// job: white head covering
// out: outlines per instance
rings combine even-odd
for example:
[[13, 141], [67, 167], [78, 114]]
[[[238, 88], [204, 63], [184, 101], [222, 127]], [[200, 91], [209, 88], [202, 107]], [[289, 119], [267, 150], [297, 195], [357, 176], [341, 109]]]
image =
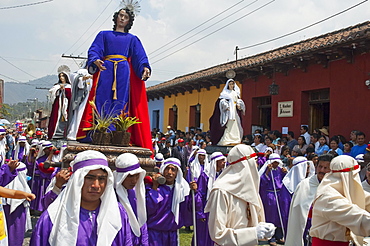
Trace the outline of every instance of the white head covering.
[[14, 158], [17, 158], [19, 153], [20, 147], [19, 143], [22, 142], [26, 143], [25, 144], [23, 151], [23, 154], [27, 156], [29, 153], [30, 146], [27, 141], [27, 138], [24, 136], [20, 136], [18, 140], [18, 142], [14, 150], [15, 151], [14, 154]]
[[[324, 177], [319, 186], [317, 190], [316, 197], [317, 198], [323, 194], [329, 192], [334, 189], [335, 190], [348, 199], [349, 203], [355, 204], [362, 209], [365, 209], [365, 196], [364, 191], [362, 187], [361, 182], [359, 175], [360, 169], [361, 171], [361, 166], [357, 163], [355, 159], [350, 156], [346, 155], [341, 155], [336, 157], [331, 161], [330, 166], [331, 172], [327, 173]], [[356, 244], [362, 241], [362, 238], [355, 236], [351, 231], [351, 235], [355, 240]]]
[[261, 168], [258, 173], [259, 173], [259, 176], [262, 176], [264, 174], [268, 164], [270, 164], [274, 162], [278, 162], [280, 167], [284, 166], [283, 165], [283, 162], [281, 160], [280, 155], [276, 154], [277, 153], [273, 153], [269, 155], [269, 158], [264, 164]]
[[190, 155], [189, 156], [188, 160], [190, 163], [190, 160], [200, 148], [198, 147], [200, 146], [195, 145], [193, 146], [192, 146]]
[[183, 174], [181, 168], [181, 161], [176, 158], [169, 158], [164, 161], [160, 168], [160, 172], [163, 176], [165, 170], [168, 165], [172, 165], [176, 167], [177, 167], [177, 174], [174, 187], [174, 192], [172, 202], [171, 210], [174, 215], [175, 219], [175, 221], [178, 225], [179, 221], [179, 209], [180, 203], [184, 201], [186, 196], [189, 195], [190, 189], [189, 185], [185, 179], [183, 178]]
[[226, 157], [220, 152], [213, 152], [210, 157], [211, 161], [210, 161], [209, 165], [206, 166], [204, 170], [204, 173], [209, 177], [207, 185], [207, 200], [208, 200], [210, 192], [216, 179], [216, 175], [217, 163], [218, 160], [225, 160], [226, 162]]
[[[308, 162], [307, 158], [300, 156], [293, 159], [293, 166], [283, 179], [283, 183], [287, 189], [291, 194], [294, 193], [295, 190], [297, 186], [302, 180], [306, 178]], [[315, 174], [314, 172], [310, 174], [312, 175], [311, 176]]]
[[273, 149], [271, 147], [267, 147], [264, 152], [265, 153], [269, 152], [267, 151], [273, 152]]
[[[258, 222], [264, 221], [264, 210], [262, 202], [259, 195], [259, 188], [260, 178], [257, 171], [256, 154], [249, 145], [239, 144], [231, 149], [227, 158], [229, 164], [214, 183], [212, 191], [216, 189], [223, 190], [248, 203], [250, 208], [252, 217], [251, 220], [252, 226], [257, 226]], [[210, 205], [207, 204], [205, 212], [209, 212]], [[246, 180], [248, 180], [248, 185], [245, 184]]]
[[[27, 169], [25, 164], [19, 161], [19, 165], [16, 169], [18, 173], [18, 174], [14, 179], [13, 181], [8, 184], [5, 188], [16, 190], [20, 190], [24, 191], [28, 193], [31, 193], [31, 191], [28, 184], [27, 183]], [[29, 203], [27, 200], [23, 199], [14, 199], [6, 198], [6, 203], [10, 205], [10, 213], [14, 212], [15, 209], [22, 204], [25, 208], [29, 207]], [[29, 212], [27, 215], [29, 216]]]
[[360, 164], [364, 162], [364, 154], [358, 154], [355, 158], [356, 161]]
[[162, 153], [157, 153], [155, 156], [155, 162], [161, 162], [162, 165], [164, 161], [164, 157]]
[[[129, 222], [132, 230], [134, 234], [139, 238], [141, 234], [140, 228], [146, 223], [146, 217], [145, 192], [144, 179], [146, 171], [141, 168], [137, 156], [131, 153], [124, 153], [117, 157], [115, 163], [117, 169], [113, 172], [114, 178], [114, 184], [118, 198], [120, 202], [125, 208], [127, 212], [129, 218]], [[135, 186], [135, 190], [137, 209], [137, 219], [128, 198], [128, 192], [126, 188], [122, 185], [123, 181], [130, 175], [134, 175], [139, 173], [139, 178]]]
[[38, 146], [39, 142], [39, 140], [37, 139], [32, 139], [31, 143], [31, 147], [33, 147]]
[[199, 149], [197, 152], [197, 153], [194, 160], [190, 163], [190, 171], [192, 172], [193, 178], [194, 180], [198, 179], [202, 172], [201, 165], [198, 158], [199, 155], [205, 155], [204, 164], [204, 170], [209, 168], [208, 156], [205, 150], [203, 149]]
[[44, 155], [45, 155], [44, 149], [46, 148], [53, 147], [53, 144], [49, 141], [45, 141], [43, 140], [39, 142], [39, 150], [38, 154], [36, 158], [37, 159]]
[[229, 85], [230, 82], [234, 82], [234, 90], [237, 94], [240, 99], [240, 89], [233, 79], [228, 79], [226, 83], [221, 93], [220, 92], [220, 97], [218, 98], [233, 99], [230, 96], [230, 91], [232, 91], [228, 89]]
[[99, 213], [97, 219], [97, 235], [98, 233], [97, 245], [110, 245], [118, 232], [122, 227], [121, 216], [113, 186], [113, 175], [108, 165], [107, 159], [104, 154], [93, 150], [87, 150], [77, 154], [74, 160], [70, 164], [73, 170], [73, 173], [68, 182], [65, 188], [52, 204], [47, 209], [50, 219], [54, 226], [53, 227], [48, 240], [51, 245], [76, 245], [78, 232], [81, 196], [81, 189], [84, 183], [84, 177], [92, 170], [102, 169], [106, 171], [108, 175], [107, 184], [105, 190], [100, 199], [101, 201]]

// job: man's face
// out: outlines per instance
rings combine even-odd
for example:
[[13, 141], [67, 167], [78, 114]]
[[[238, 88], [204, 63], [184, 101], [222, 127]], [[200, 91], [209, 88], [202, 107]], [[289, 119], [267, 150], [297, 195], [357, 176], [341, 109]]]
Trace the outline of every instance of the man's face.
[[3, 134], [0, 135], [0, 140], [4, 139], [5, 135]]
[[125, 28], [126, 26], [129, 22], [130, 18], [128, 14], [127, 14], [125, 10], [120, 10], [120, 12], [119, 13], [116, 21], [118, 29], [119, 28]]
[[19, 142], [19, 146], [21, 147], [25, 147], [25, 142]]
[[198, 157], [199, 162], [202, 163], [203, 163], [205, 159], [205, 155], [199, 154]]
[[275, 169], [279, 166], [279, 162], [275, 161], [272, 163], [272, 168]]
[[351, 132], [350, 134], [350, 138], [353, 142], [354, 141], [356, 140], [356, 136], [355, 132]]
[[139, 173], [135, 174], [132, 174], [134, 175], [129, 174], [122, 183], [123, 186], [127, 189], [133, 189], [137, 183], [139, 179], [140, 175]]
[[317, 166], [316, 169], [316, 170], [317, 177], [319, 181], [320, 183], [326, 173], [329, 173], [331, 171], [330, 168], [330, 162], [328, 161], [319, 161]]
[[95, 170], [91, 170], [84, 178], [84, 183], [81, 190], [81, 200], [84, 202], [94, 202], [98, 201], [103, 194], [107, 185], [108, 175], [106, 172], [101, 169], [97, 169]]
[[362, 145], [364, 144], [365, 140], [365, 136], [363, 135], [358, 135], [357, 138], [357, 144], [361, 146]]
[[317, 141], [318, 140], [311, 135], [310, 138], [311, 143], [316, 143]]
[[226, 162], [224, 158], [223, 159], [217, 160], [216, 163], [216, 172], [220, 172], [224, 167]]
[[300, 129], [300, 133], [303, 134], [306, 132], [304, 128], [302, 126]]
[[174, 184], [177, 174], [178, 170], [176, 166], [172, 165], [168, 165], [165, 169], [164, 168], [163, 175], [166, 179], [166, 184], [170, 185], [173, 184]]

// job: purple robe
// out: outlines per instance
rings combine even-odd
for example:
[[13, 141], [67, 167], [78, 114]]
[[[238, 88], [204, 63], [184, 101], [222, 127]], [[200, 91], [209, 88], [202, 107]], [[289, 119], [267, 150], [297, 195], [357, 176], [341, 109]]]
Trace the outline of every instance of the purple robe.
[[88, 59], [87, 63], [88, 67], [97, 68], [94, 62], [98, 59], [103, 60], [106, 70], [100, 72], [99, 79], [96, 90], [95, 102], [98, 112], [102, 112], [102, 109], [109, 113], [109, 111], [114, 111], [113, 115], [118, 115], [120, 112], [129, 101], [130, 87], [130, 69], [129, 62], [118, 58], [112, 58], [112, 60], [119, 61], [117, 64], [116, 79], [116, 95], [117, 99], [113, 99], [114, 94], [112, 88], [114, 80], [114, 63], [108, 60], [104, 60], [105, 57], [111, 55], [118, 55], [123, 56], [130, 60], [133, 69], [138, 77], [141, 77], [145, 67], [150, 68], [149, 62], [147, 56], [139, 38], [132, 34], [113, 31], [102, 31], [99, 32], [88, 51]]
[[286, 233], [287, 231], [287, 226], [289, 211], [291, 200], [291, 195], [285, 187], [282, 181], [286, 173], [285, 174], [279, 166], [276, 170], [272, 170], [273, 174], [281, 213], [283, 224], [283, 226], [281, 225], [280, 221], [274, 189], [271, 176], [271, 171], [267, 177], [265, 172], [260, 178], [260, 189], [259, 191], [262, 202], [264, 206], [265, 216], [266, 222], [273, 223], [276, 227], [284, 227]]
[[3, 164], [0, 168], [0, 186], [4, 187], [14, 180], [14, 178], [18, 175], [18, 171], [17, 173], [16, 168], [12, 173], [10, 170], [9, 166], [7, 164]]
[[24, 162], [24, 159], [22, 159], [27, 157], [28, 156], [24, 155], [24, 151], [25, 147], [23, 146], [22, 148], [21, 146], [19, 147], [18, 156], [14, 156], [15, 154], [15, 150], [13, 150], [12, 155], [12, 159], [14, 160], [18, 160]]
[[262, 157], [260, 156], [257, 157], [258, 170], [261, 169], [262, 166], [264, 165], [268, 158], [265, 156]]
[[44, 155], [37, 159], [35, 165], [35, 170], [33, 180], [32, 179], [30, 180], [31, 184], [30, 188], [31, 188], [32, 193], [36, 195], [36, 199], [32, 201], [31, 200], [30, 208], [34, 210], [43, 211], [46, 209], [43, 204], [42, 199], [44, 197], [46, 189], [50, 183], [52, 178], [56, 175], [59, 170], [59, 168], [55, 168], [54, 172], [52, 173], [45, 173], [40, 170], [39, 171], [38, 164], [44, 162], [47, 158], [49, 156]]
[[21, 204], [12, 212], [14, 213], [10, 213], [10, 205], [3, 205], [4, 213], [6, 217], [6, 221], [8, 233], [8, 245], [13, 246], [22, 246], [23, 244], [24, 236], [26, 229], [26, 208]]
[[[143, 246], [147, 246], [149, 245], [148, 238], [148, 233], [147, 226], [145, 223], [140, 229], [141, 233], [141, 235], [142, 236], [138, 237], [132, 232], [132, 243], [134, 246], [138, 246], [142, 245]], [[133, 189], [129, 189], [127, 190], [128, 194], [128, 198], [131, 206], [137, 218], [137, 201], [135, 192]]]
[[[81, 206], [80, 211], [80, 221], [78, 229], [78, 233], [76, 245], [83, 246], [95, 246], [97, 242], [97, 219], [99, 212], [100, 206], [95, 210], [91, 211], [84, 209]], [[50, 245], [48, 241], [53, 225], [51, 221], [47, 209], [40, 217], [32, 234], [30, 245], [35, 246], [48, 246]], [[119, 202], [118, 204], [120, 211], [122, 222], [122, 228], [117, 234], [113, 241], [112, 246], [132, 245], [131, 236], [131, 229], [128, 220], [127, 214], [122, 205]]]
[[[179, 224], [176, 223], [174, 215], [171, 210], [173, 194], [174, 189], [166, 185], [160, 185], [157, 190], [152, 190], [150, 186], [146, 186], [146, 196], [147, 218], [147, 223], [149, 239], [149, 246], [169, 246], [178, 245], [178, 239], [177, 230], [186, 224], [185, 218], [191, 217], [192, 203], [191, 195], [186, 196], [184, 201], [180, 203], [179, 214]], [[201, 201], [198, 196], [195, 196], [196, 208], [197, 211], [201, 209]]]
[[[186, 178], [186, 179], [189, 183], [192, 182], [192, 178], [191, 175], [192, 177], [191, 169], [190, 165], [187, 173]], [[204, 165], [200, 165], [201, 169], [201, 173], [200, 171], [201, 175], [204, 171]], [[194, 177], [194, 181], [197, 181], [197, 179], [198, 178]]]
[[[207, 201], [208, 182], [209, 178], [204, 172], [202, 172], [197, 182], [198, 187], [198, 191], [196, 195], [199, 196], [200, 199], [202, 203], [202, 209], [198, 210], [196, 214], [196, 218], [197, 218], [196, 222], [197, 238], [197, 245], [208, 246], [212, 246], [215, 244], [214, 243], [210, 237], [208, 227], [208, 219], [209, 213], [204, 213], [204, 209], [206, 205]], [[192, 240], [192, 246], [193, 244], [194, 236]], [[204, 220], [205, 218], [205, 221], [201, 221]]]
[[[49, 206], [58, 196], [58, 194], [57, 194], [52, 190], [49, 191], [43, 196], [41, 201], [44, 209], [45, 211]], [[64, 188], [63, 186], [62, 189]]]

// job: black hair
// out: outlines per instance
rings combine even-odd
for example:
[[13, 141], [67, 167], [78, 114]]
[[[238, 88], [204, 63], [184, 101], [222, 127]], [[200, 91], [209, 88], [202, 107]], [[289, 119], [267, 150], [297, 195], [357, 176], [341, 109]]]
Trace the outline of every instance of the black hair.
[[66, 82], [67, 84], [71, 84], [69, 78], [67, 74], [63, 72], [60, 72], [58, 75], [58, 83], [56, 84], [61, 84], [62, 82], [60, 79], [61, 74], [64, 78], [65, 77]]
[[330, 140], [330, 142], [335, 141], [338, 145], [339, 143], [339, 138], [337, 136], [333, 136]]
[[303, 146], [307, 144], [306, 141], [305, 137], [301, 135], [302, 136], [300, 136], [296, 139], [301, 138], [303, 139]]
[[319, 156], [318, 159], [319, 163], [321, 161], [326, 161], [331, 162], [331, 160], [335, 157], [331, 154], [323, 154]]
[[293, 139], [294, 137], [294, 132], [292, 131], [288, 131], [288, 135], [290, 135]]
[[348, 141], [349, 142], [344, 143], [347, 144], [352, 148], [353, 147], [353, 143]]
[[357, 131], [356, 136], [356, 137], [361, 136], [362, 136], [366, 137], [364, 133], [360, 131]]
[[311, 136], [316, 139], [318, 140], [320, 135], [316, 133], [312, 133]]
[[120, 11], [123, 10], [128, 14], [130, 19], [129, 20], [128, 24], [125, 26], [124, 30], [127, 34], [128, 33], [132, 26], [135, 18], [135, 16], [133, 12], [127, 8], [123, 8], [114, 13], [113, 18], [114, 19], [112, 19], [114, 23], [113, 30], [115, 31], [117, 27], [117, 19]]
[[308, 127], [305, 125], [301, 126], [301, 128], [303, 128], [307, 133], [308, 131]]

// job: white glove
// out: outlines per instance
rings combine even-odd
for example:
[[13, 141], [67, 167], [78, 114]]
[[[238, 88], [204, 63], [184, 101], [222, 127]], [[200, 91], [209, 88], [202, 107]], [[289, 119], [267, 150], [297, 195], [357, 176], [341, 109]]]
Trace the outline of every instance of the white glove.
[[256, 229], [257, 233], [257, 237], [259, 240], [264, 239], [269, 239], [274, 235], [275, 231], [275, 226], [271, 223], [260, 222], [257, 226]]

